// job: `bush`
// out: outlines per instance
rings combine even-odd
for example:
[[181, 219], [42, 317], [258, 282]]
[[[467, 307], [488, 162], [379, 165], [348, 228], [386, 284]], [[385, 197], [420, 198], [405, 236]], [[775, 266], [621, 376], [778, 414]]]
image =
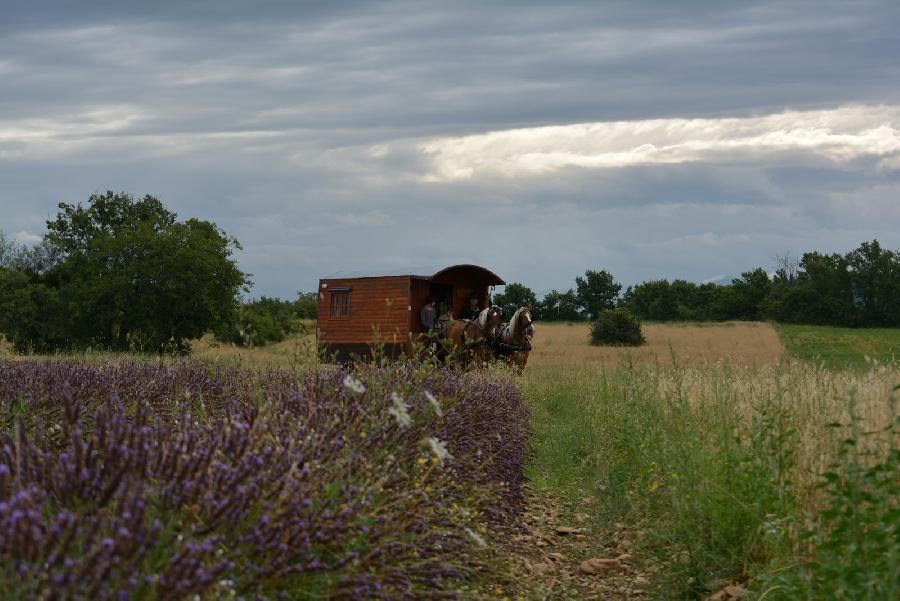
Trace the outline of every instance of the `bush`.
[[0, 361], [0, 588], [4, 598], [169, 599], [202, 598], [425, 598], [450, 596], [480, 578], [490, 557], [491, 533], [512, 523], [521, 504], [529, 411], [513, 382], [484, 375], [414, 369], [404, 365], [358, 371], [354, 378], [336, 370], [306, 376], [274, 371], [258, 374], [188, 363], [164, 364], [125, 362], [93, 366], [76, 361]]
[[256, 347], [283, 341], [287, 337], [292, 334], [305, 331], [305, 327], [300, 320], [308, 316], [308, 308], [300, 304], [305, 295], [296, 303], [275, 298], [262, 297], [242, 305], [235, 312], [231, 320], [221, 323], [215, 330], [216, 337], [220, 340], [244, 347]]
[[602, 311], [591, 327], [591, 345], [639, 346], [646, 341], [641, 331], [640, 324], [636, 317], [627, 310], [628, 309], [618, 309]]

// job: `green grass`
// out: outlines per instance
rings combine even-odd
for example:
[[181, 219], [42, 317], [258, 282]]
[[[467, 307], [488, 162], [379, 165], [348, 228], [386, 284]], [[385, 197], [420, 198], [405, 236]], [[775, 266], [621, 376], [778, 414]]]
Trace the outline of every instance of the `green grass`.
[[866, 369], [869, 365], [865, 357], [877, 360], [881, 363], [887, 363], [894, 359], [900, 359], [900, 328], [846, 328], [822, 326], [778, 324], [776, 328], [789, 354], [801, 360], [824, 364], [827, 368], [840, 369]]
[[[874, 431], [893, 421], [887, 408], [891, 389], [900, 379], [896, 368], [877, 378], [798, 364], [756, 370], [722, 366], [698, 368], [620, 366], [606, 369], [536, 366], [525, 371], [525, 391], [534, 408], [533, 459], [528, 473], [537, 488], [571, 500], [587, 496], [595, 497], [598, 523], [617, 521], [635, 524], [649, 533], [643, 553], [661, 567], [655, 578], [659, 598], [703, 598], [732, 581], [745, 582], [756, 594], [775, 586], [766, 599], [811, 598], [842, 598], [830, 594], [844, 586], [859, 593], [866, 586], [851, 582], [843, 572], [816, 584], [806, 580], [805, 542], [813, 536], [803, 530], [808, 523], [819, 524], [816, 536], [831, 530], [834, 524], [810, 521], [808, 510], [822, 496], [818, 474], [829, 468], [824, 459], [836, 455], [847, 429], [831, 430], [825, 424], [845, 417], [848, 399], [835, 397], [834, 391], [853, 387]], [[890, 565], [899, 548], [894, 539], [883, 541], [884, 561], [858, 553], [845, 569], [895, 592], [898, 580]], [[866, 533], [879, 528], [891, 534], [897, 528], [889, 524], [896, 507], [885, 483], [879, 490], [865, 484], [886, 508], [872, 516], [868, 523], [850, 523], [843, 534], [848, 540], [867, 539]], [[878, 466], [878, 473], [897, 473], [896, 451], [886, 460], [884, 451], [897, 444], [895, 439], [883, 436], [869, 446], [876, 454], [868, 464]], [[831, 506], [841, 507], [846, 479], [825, 492]]]

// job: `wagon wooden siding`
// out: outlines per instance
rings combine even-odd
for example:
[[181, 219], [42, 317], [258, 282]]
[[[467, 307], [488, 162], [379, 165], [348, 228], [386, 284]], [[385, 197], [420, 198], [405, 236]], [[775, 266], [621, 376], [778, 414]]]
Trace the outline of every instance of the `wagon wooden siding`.
[[[319, 342], [330, 344], [402, 343], [406, 341], [410, 319], [409, 298], [410, 276], [389, 276], [388, 277], [354, 278], [321, 280], [319, 287], [318, 317]], [[350, 302], [349, 315], [345, 317], [335, 317], [331, 315], [332, 295], [336, 293], [349, 293]]]

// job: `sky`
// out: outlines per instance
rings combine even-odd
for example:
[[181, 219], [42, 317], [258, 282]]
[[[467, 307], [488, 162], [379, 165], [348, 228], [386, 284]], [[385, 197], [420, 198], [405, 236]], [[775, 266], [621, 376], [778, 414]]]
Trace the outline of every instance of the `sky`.
[[84, 203], [94, 193], [109, 190], [155, 195], [182, 218], [210, 219], [242, 243], [238, 265], [253, 276], [253, 294], [290, 298], [333, 273], [407, 273], [422, 265], [479, 264], [539, 292], [568, 289], [586, 269], [606, 269], [625, 285], [662, 278], [723, 282], [759, 265], [773, 271], [778, 257], [813, 250], [844, 253], [871, 238], [900, 250], [900, 2], [880, 2], [420, 2], [56, 1], [34, 1], [4, 4], [0, 27], [0, 230], [26, 244], [38, 240], [59, 202]]

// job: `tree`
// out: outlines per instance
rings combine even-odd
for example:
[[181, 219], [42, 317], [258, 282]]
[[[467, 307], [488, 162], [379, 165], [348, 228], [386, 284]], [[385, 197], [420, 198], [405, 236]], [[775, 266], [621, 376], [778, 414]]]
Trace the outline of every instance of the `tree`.
[[597, 271], [587, 270], [584, 278], [576, 277], [577, 298], [581, 309], [592, 317], [596, 317], [603, 310], [615, 308], [622, 285], [616, 282], [611, 274], [605, 270]]
[[314, 291], [310, 292], [306, 292], [298, 291], [298, 296], [296, 301], [295, 301], [297, 317], [301, 319], [317, 319], [318, 303], [318, 293]]
[[883, 248], [876, 239], [871, 242], [864, 242], [856, 249], [847, 254], [846, 261], [851, 274], [853, 301], [858, 310], [859, 320], [862, 325], [900, 326], [900, 254]]
[[504, 316], [508, 318], [513, 315], [518, 308], [524, 306], [531, 308], [537, 306], [537, 300], [533, 291], [519, 282], [506, 285], [503, 293], [497, 293], [493, 295], [493, 304], [500, 306], [503, 310]]
[[3, 231], [0, 231], [0, 267], [32, 274], [44, 274], [54, 267], [59, 261], [60, 257], [54, 246], [43, 240], [37, 245], [29, 246], [17, 243], [14, 239], [7, 238]]
[[621, 304], [639, 318], [660, 321], [674, 320], [677, 316], [677, 307], [671, 293], [670, 283], [666, 280], [654, 280], [641, 283], [633, 287], [629, 286], [623, 296]]
[[48, 232], [44, 238], [64, 257], [55, 268], [62, 297], [70, 314], [69, 337], [78, 346], [95, 345], [115, 349], [139, 348], [158, 351], [187, 349], [187, 340], [198, 337], [218, 323], [230, 320], [238, 304], [238, 293], [249, 284], [248, 277], [237, 268], [233, 255], [240, 245], [211, 222], [192, 219], [181, 221], [157, 199], [148, 195], [137, 201], [125, 193], [108, 193], [91, 196], [86, 206], [61, 203], [56, 218], [47, 222]]
[[13, 270], [0, 267], [0, 330], [18, 352], [44, 352], [68, 346], [68, 342], [65, 332], [65, 324], [67, 313], [62, 305], [56, 288], [45, 285], [24, 271]]
[[719, 303], [721, 319], [733, 319], [754, 320], [760, 318], [760, 306], [770, 292], [771, 286], [771, 281], [766, 271], [761, 267], [749, 272], [743, 272], [740, 277], [732, 280], [730, 294], [722, 296], [728, 301]]
[[542, 320], [553, 321], [574, 321], [584, 319], [580, 312], [576, 293], [571, 288], [564, 292], [560, 292], [556, 290], [552, 290], [546, 294], [543, 300], [538, 304], [536, 317]]

